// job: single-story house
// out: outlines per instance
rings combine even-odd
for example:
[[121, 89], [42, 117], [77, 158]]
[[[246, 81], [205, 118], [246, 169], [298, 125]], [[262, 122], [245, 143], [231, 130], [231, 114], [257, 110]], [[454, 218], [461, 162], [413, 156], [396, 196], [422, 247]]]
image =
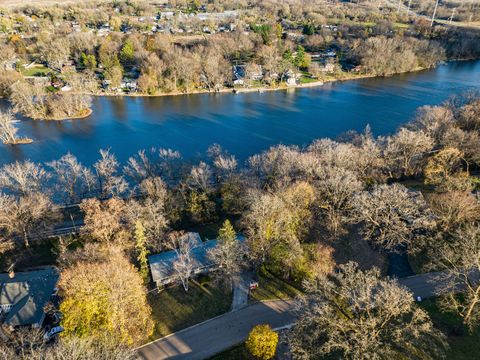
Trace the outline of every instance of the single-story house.
[[[174, 250], [169, 250], [148, 257], [152, 279], [157, 285], [159, 287], [177, 282], [177, 278], [174, 267], [174, 264], [177, 259], [177, 252]], [[188, 233], [183, 236], [188, 236], [192, 238], [195, 245], [192, 247], [191, 254], [195, 264], [193, 271], [194, 275], [206, 274], [218, 267], [217, 264], [213, 263], [208, 257], [208, 252], [217, 246], [217, 239], [203, 241], [198, 233]], [[238, 241], [243, 241], [244, 237], [238, 235]]]
[[38, 327], [42, 326], [45, 316], [45, 306], [56, 292], [59, 275], [58, 271], [54, 268], [47, 268], [39, 270], [15, 273], [13, 272], [0, 274], [0, 322], [13, 328], [20, 326], [31, 326]]

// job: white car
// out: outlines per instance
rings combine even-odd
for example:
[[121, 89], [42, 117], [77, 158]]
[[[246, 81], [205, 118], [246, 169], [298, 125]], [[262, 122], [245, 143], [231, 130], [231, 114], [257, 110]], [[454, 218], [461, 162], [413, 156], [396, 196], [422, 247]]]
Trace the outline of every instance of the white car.
[[44, 339], [45, 341], [49, 341], [55, 336], [60, 333], [64, 331], [64, 328], [61, 326], [57, 326], [52, 328], [44, 334]]

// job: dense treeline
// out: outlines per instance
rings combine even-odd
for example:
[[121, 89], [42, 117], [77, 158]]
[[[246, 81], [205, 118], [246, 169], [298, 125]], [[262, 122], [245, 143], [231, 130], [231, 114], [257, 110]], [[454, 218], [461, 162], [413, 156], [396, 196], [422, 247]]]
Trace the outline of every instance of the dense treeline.
[[[78, 203], [87, 198], [96, 197], [102, 200], [113, 199], [123, 204], [129, 202], [128, 209], [145, 207], [147, 201], [165, 216], [164, 225], [177, 223], [182, 219], [203, 224], [215, 221], [225, 215], [233, 216], [247, 213], [245, 221], [251, 226], [252, 236], [261, 234], [261, 219], [255, 212], [263, 213], [265, 209], [281, 217], [291, 210], [293, 219], [300, 218], [308, 222], [315, 203], [321, 203], [317, 210], [326, 227], [334, 234], [341, 232], [353, 215], [361, 217], [362, 210], [369, 207], [371, 202], [396, 193], [395, 200], [410, 201], [411, 193], [399, 185], [384, 185], [405, 179], [421, 177], [425, 183], [440, 193], [469, 192], [476, 188], [478, 180], [470, 175], [480, 162], [479, 108], [480, 100], [471, 94], [453, 99], [441, 106], [420, 108], [414, 121], [401, 128], [394, 135], [375, 138], [368, 129], [363, 133], [348, 133], [338, 141], [327, 139], [317, 140], [303, 150], [294, 146], [276, 146], [265, 152], [251, 157], [243, 168], [235, 158], [216, 145], [209, 149], [207, 159], [196, 164], [182, 161], [180, 153], [173, 150], [157, 149], [143, 150], [132, 156], [122, 168], [112, 153], [105, 150], [100, 151], [100, 159], [90, 168], [81, 164], [73, 154], [67, 154], [61, 158], [43, 165], [28, 161], [9, 164], [1, 167], [0, 180], [3, 217], [13, 223], [2, 228], [5, 234], [20, 236], [28, 243], [31, 232], [12, 216], [20, 206], [32, 210], [41, 208], [48, 212], [54, 205]], [[301, 239], [308, 234], [308, 226], [299, 226], [282, 235], [284, 229], [278, 228], [278, 236]], [[109, 211], [105, 206], [88, 199], [84, 208], [99, 207], [96, 211]], [[389, 243], [388, 235], [371, 230], [384, 243]], [[47, 217], [39, 210], [37, 216], [42, 223], [46, 223]], [[139, 214], [135, 213], [130, 223], [134, 224]], [[400, 242], [398, 230], [394, 241]], [[39, 230], [27, 221], [25, 225]], [[154, 233], [152, 237], [160, 238], [160, 233]]]

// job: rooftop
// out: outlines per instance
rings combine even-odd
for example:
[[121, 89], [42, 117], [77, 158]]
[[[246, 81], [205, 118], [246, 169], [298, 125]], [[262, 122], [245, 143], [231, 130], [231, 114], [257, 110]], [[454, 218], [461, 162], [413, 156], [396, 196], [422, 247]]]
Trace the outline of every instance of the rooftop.
[[4, 314], [3, 322], [14, 327], [28, 325], [41, 325], [44, 317], [44, 307], [48, 302], [56, 287], [59, 277], [57, 270], [53, 268], [49, 268], [40, 270], [15, 273], [13, 278], [4, 273], [0, 274], [0, 313]]
[[[152, 255], [148, 257], [153, 281], [156, 282], [163, 282], [170, 279], [175, 275], [175, 271], [173, 265], [177, 257], [177, 254], [175, 250], [169, 250], [158, 254]], [[203, 269], [216, 265], [210, 261], [207, 255], [209, 250], [214, 248], [217, 244], [217, 239], [204, 241], [203, 243], [198, 233], [191, 233], [185, 235], [194, 236], [196, 245], [192, 250], [192, 256], [196, 264], [194, 269], [194, 273], [197, 273]], [[238, 238], [241, 242], [244, 238], [240, 236]]]

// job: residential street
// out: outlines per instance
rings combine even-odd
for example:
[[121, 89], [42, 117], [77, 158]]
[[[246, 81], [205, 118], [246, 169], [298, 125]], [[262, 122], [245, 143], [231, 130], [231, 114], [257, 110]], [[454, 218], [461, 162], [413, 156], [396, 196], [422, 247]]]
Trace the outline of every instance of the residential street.
[[[291, 323], [293, 319], [291, 312], [293, 300], [279, 300], [277, 301], [270, 301], [249, 306], [226, 314], [160, 339], [139, 348], [139, 354], [141, 358], [149, 360], [166, 359], [179, 359], [200, 360], [208, 358], [241, 342], [245, 339], [250, 331], [255, 325], [268, 323], [273, 328], [283, 327]], [[399, 283], [407, 287], [412, 291], [415, 298], [419, 296], [426, 298], [435, 296], [436, 283], [434, 282], [439, 273], [428, 273], [399, 279]]]
[[293, 316], [289, 311], [292, 307], [293, 301], [278, 300], [260, 303], [235, 311], [226, 314], [163, 338], [139, 348], [140, 358], [149, 360], [168, 359], [182, 359], [199, 360], [208, 358], [243, 341], [254, 325], [268, 323], [274, 328], [285, 326], [292, 322]]

